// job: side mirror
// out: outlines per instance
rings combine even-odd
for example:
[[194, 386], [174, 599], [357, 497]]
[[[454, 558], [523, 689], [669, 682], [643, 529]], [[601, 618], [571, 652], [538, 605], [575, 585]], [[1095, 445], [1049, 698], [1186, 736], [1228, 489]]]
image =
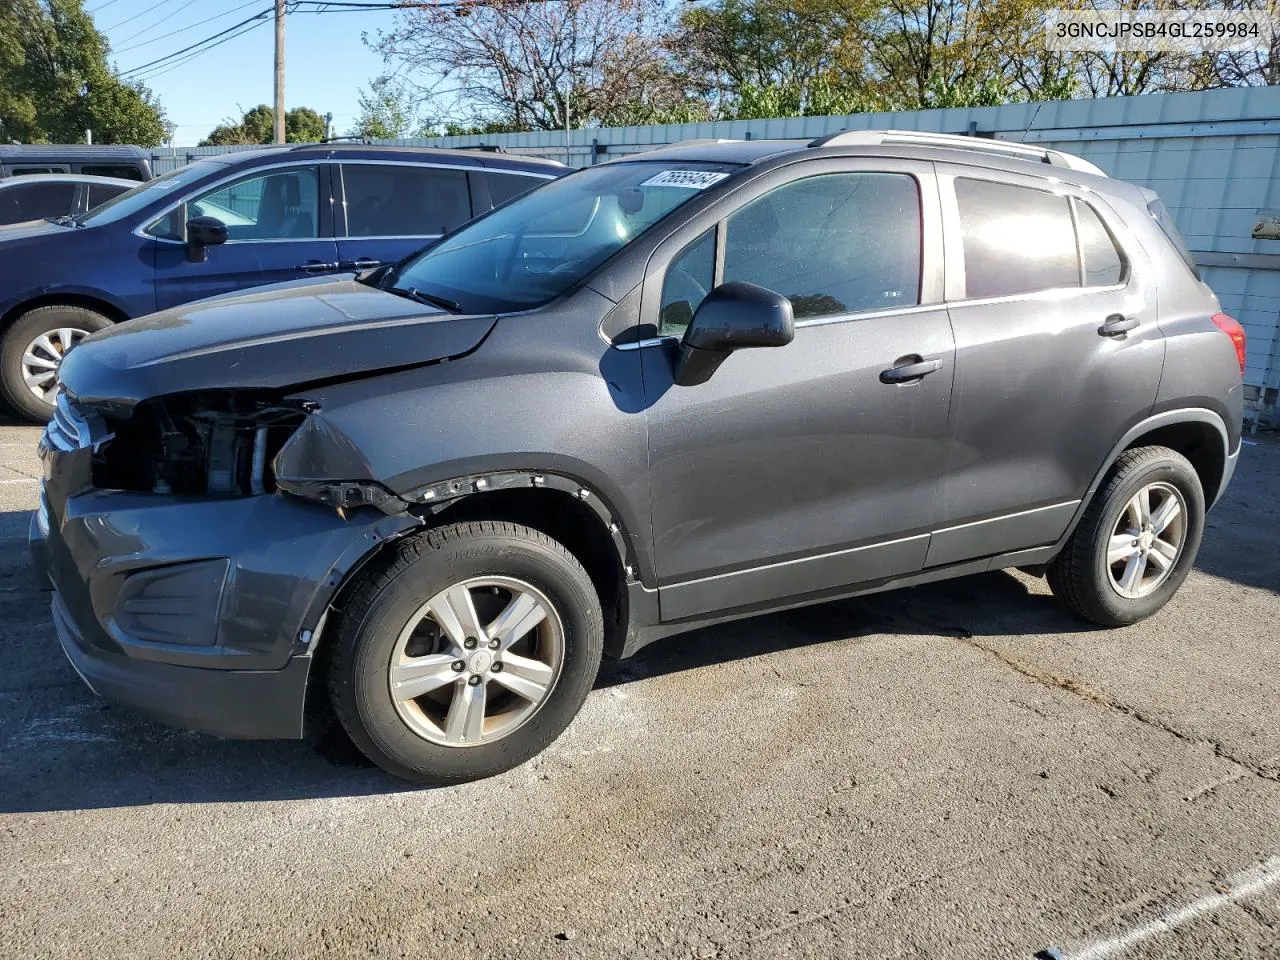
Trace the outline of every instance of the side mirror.
[[705, 383], [730, 353], [741, 348], [786, 346], [795, 337], [792, 303], [785, 297], [769, 289], [745, 281], [731, 281], [714, 288], [701, 302], [683, 336], [675, 365], [674, 382], [682, 387]]
[[227, 227], [223, 222], [212, 216], [199, 216], [187, 220], [187, 257], [190, 262], [202, 262], [206, 260], [205, 246], [220, 245], [226, 243], [228, 239]]

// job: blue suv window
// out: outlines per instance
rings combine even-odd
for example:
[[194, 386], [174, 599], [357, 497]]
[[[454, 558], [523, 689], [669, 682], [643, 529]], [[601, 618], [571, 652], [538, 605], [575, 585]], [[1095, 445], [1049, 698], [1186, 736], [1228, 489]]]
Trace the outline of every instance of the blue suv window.
[[226, 224], [229, 242], [252, 240], [305, 239], [319, 237], [319, 201], [318, 174], [316, 166], [296, 166], [247, 177], [230, 184], [223, 185], [188, 202], [186, 215], [188, 219], [199, 216], [214, 217]]
[[351, 237], [395, 237], [436, 236], [454, 229], [471, 219], [470, 197], [466, 170], [414, 165], [345, 163], [342, 168], [343, 186], [348, 226], [347, 235]]

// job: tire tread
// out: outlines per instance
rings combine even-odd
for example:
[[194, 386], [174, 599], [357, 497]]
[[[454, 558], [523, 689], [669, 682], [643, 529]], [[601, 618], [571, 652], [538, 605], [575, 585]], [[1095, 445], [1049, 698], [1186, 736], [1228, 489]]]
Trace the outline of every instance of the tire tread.
[[[589, 576], [576, 556], [556, 540], [536, 529], [503, 520], [480, 520], [461, 522], [416, 533], [397, 542], [374, 569], [365, 571], [337, 612], [338, 618], [332, 635], [326, 681], [330, 704], [341, 727], [362, 752], [371, 757], [386, 756], [364, 729], [362, 721], [355, 713], [357, 700], [354, 689], [354, 662], [359, 652], [362, 628], [382, 594], [402, 573], [434, 552], [450, 545], [488, 539], [523, 540], [555, 553], [590, 584]], [[465, 774], [454, 776], [436, 773], [430, 781], [438, 785], [462, 783], [475, 778]], [[601, 617], [597, 606], [595, 617]], [[388, 763], [378, 762], [387, 769]]]
[[1126, 450], [1115, 461], [1062, 550], [1049, 564], [1046, 570], [1046, 578], [1052, 593], [1077, 615], [1097, 623], [1113, 625], [1114, 619], [1100, 602], [1091, 572], [1098, 525], [1111, 504], [1117, 490], [1124, 486], [1134, 474], [1154, 462], [1169, 461], [1179, 462], [1194, 475], [1194, 468], [1183, 455], [1168, 447], [1153, 445]]

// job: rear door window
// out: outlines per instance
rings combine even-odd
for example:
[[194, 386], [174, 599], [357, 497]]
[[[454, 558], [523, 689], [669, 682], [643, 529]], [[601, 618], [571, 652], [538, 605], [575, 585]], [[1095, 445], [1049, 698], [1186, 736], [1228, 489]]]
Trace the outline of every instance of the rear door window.
[[429, 237], [448, 232], [470, 220], [472, 215], [466, 169], [393, 164], [343, 163], [342, 170], [347, 222], [347, 237]]
[[1077, 288], [1081, 286], [1080, 265], [1068, 198], [1048, 191], [1018, 185], [966, 178], [955, 178], [954, 187], [959, 210], [967, 298], [989, 298], [1030, 293], [1057, 288]]

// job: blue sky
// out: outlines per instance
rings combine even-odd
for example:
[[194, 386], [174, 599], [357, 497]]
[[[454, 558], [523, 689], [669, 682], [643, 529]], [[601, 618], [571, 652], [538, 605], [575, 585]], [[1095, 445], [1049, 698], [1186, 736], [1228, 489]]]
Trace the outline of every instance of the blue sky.
[[[160, 97], [169, 120], [178, 125], [174, 140], [177, 146], [193, 146], [220, 122], [260, 103], [273, 104], [274, 34], [269, 20], [180, 65], [164, 64], [137, 73]], [[309, 106], [321, 113], [333, 112], [335, 134], [345, 134], [358, 113], [358, 92], [385, 69], [379, 57], [363, 45], [360, 32], [391, 28], [394, 12], [370, 11], [317, 14], [299, 10], [288, 15], [286, 37], [286, 107]], [[113, 62], [123, 73], [174, 53], [273, 6], [272, 0], [86, 0], [85, 7], [111, 43]]]

